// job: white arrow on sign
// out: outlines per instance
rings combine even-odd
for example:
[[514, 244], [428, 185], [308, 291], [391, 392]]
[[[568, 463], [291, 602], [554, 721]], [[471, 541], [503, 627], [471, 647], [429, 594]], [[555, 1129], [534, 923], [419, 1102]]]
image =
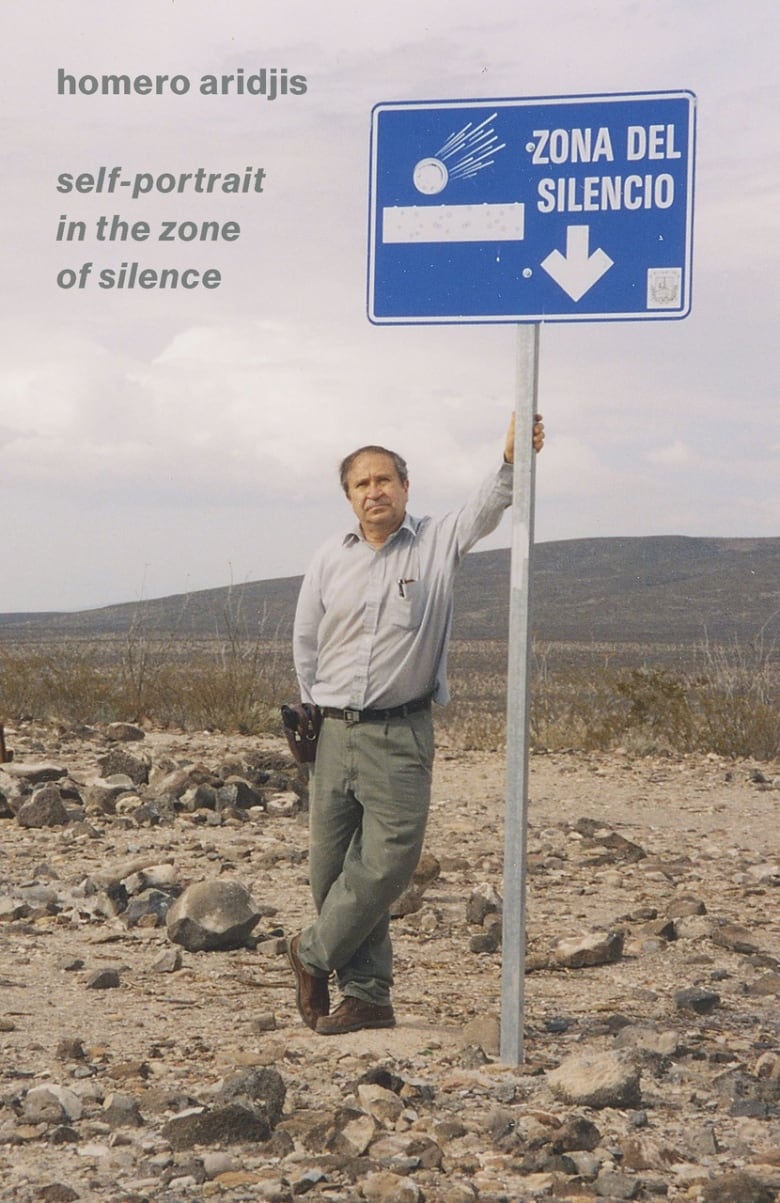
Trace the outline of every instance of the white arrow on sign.
[[541, 266], [575, 302], [579, 301], [592, 286], [609, 270], [614, 261], [600, 248], [589, 255], [589, 225], [571, 225], [567, 227], [565, 256], [557, 248], [542, 261]]

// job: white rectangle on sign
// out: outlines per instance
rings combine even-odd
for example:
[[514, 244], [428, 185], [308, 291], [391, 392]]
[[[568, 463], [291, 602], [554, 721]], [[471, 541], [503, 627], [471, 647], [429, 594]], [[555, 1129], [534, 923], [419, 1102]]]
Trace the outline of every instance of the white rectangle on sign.
[[389, 243], [517, 241], [524, 239], [524, 202], [503, 204], [489, 204], [398, 206], [384, 207], [382, 211], [382, 242]]

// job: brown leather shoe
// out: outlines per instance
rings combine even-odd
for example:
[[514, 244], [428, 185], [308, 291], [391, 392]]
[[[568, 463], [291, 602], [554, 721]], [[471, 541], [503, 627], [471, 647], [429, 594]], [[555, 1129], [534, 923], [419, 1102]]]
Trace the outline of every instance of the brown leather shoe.
[[309, 972], [298, 956], [299, 934], [289, 939], [287, 947], [288, 957], [296, 977], [296, 1003], [301, 1016], [309, 1028], [315, 1031], [319, 1020], [328, 1016], [330, 1004], [329, 1000], [328, 981], [327, 976], [317, 976]]
[[319, 1019], [314, 1030], [321, 1035], [336, 1035], [364, 1029], [387, 1028], [395, 1026], [395, 1018], [392, 1006], [386, 1006], [369, 1003], [353, 996], [345, 996], [334, 1012]]

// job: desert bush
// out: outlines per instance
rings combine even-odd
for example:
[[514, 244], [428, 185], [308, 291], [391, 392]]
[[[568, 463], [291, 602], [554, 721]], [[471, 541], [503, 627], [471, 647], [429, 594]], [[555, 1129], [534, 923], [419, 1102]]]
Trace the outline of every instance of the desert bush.
[[182, 621], [179, 631], [157, 632], [147, 624], [140, 606], [124, 637], [93, 640], [52, 641], [38, 644], [0, 642], [0, 715], [84, 723], [147, 719], [162, 726], [176, 725], [187, 729], [204, 728], [253, 734], [277, 727], [279, 703], [295, 693], [290, 648], [277, 638], [264, 638], [265, 615], [245, 616], [229, 594], [226, 603], [214, 617], [214, 637], [206, 639], [189, 636]]
[[[237, 608], [227, 607], [217, 615], [212, 639], [195, 638], [183, 630], [164, 635], [135, 622], [122, 639], [18, 644], [0, 643], [0, 715], [88, 723], [120, 719], [149, 720], [161, 726], [253, 733], [278, 729], [278, 704], [297, 695], [289, 643], [274, 637], [265, 639], [262, 614], [247, 622]], [[687, 665], [679, 668], [653, 663], [627, 664], [628, 658], [641, 659], [640, 648], [618, 654], [599, 646], [590, 653], [547, 645], [533, 657], [529, 717], [531, 747], [550, 749], [605, 750], [621, 746], [634, 753], [712, 751], [725, 756], [770, 760], [780, 755], [780, 670], [774, 650], [758, 643], [746, 647], [702, 645]], [[500, 641], [470, 641], [453, 645], [449, 662], [454, 703], [436, 715], [442, 737], [458, 748], [491, 751], [506, 746], [506, 645]]]
[[147, 663], [142, 677], [137, 673], [138, 660], [127, 661], [125, 648], [112, 641], [65, 645], [59, 643], [47, 646], [0, 645], [0, 713], [8, 717], [86, 723], [146, 719], [163, 727], [175, 725], [188, 729], [208, 729], [255, 734], [278, 727], [278, 707], [296, 688], [284, 666], [290, 659], [289, 650], [275, 641], [226, 644], [216, 641], [195, 641], [183, 639], [151, 643], [143, 653]]
[[52, 716], [75, 723], [107, 720], [112, 714], [112, 686], [89, 649], [77, 642], [30, 647], [0, 646], [0, 711], [8, 716], [47, 717]]
[[701, 672], [692, 688], [702, 746], [726, 756], [769, 760], [780, 754], [780, 673], [774, 644], [768, 645], [760, 637], [748, 644], [714, 645], [706, 642], [697, 649], [697, 661]]
[[[534, 654], [530, 688], [529, 728], [531, 746], [553, 750], [606, 750], [623, 746], [633, 753], [711, 751], [727, 756], [770, 760], [780, 755], [780, 670], [772, 648], [709, 647], [698, 650], [689, 665], [677, 669], [658, 665], [614, 666], [603, 648], [595, 649], [588, 664], [579, 652], [574, 660], [563, 658], [556, 664], [555, 650], [547, 645], [541, 654]], [[495, 661], [495, 649], [483, 647], [484, 669], [481, 673], [472, 647], [467, 653], [456, 647], [450, 663], [456, 702], [440, 723], [450, 742], [468, 748], [487, 750], [505, 745], [505, 682]]]

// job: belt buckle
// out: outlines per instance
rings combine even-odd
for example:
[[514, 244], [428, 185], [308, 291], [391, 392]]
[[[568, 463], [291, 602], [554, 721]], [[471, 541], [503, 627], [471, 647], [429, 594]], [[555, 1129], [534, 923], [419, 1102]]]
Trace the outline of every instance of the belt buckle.
[[343, 712], [343, 717], [345, 722], [360, 722], [361, 718], [361, 711], [357, 709], [345, 709]]

